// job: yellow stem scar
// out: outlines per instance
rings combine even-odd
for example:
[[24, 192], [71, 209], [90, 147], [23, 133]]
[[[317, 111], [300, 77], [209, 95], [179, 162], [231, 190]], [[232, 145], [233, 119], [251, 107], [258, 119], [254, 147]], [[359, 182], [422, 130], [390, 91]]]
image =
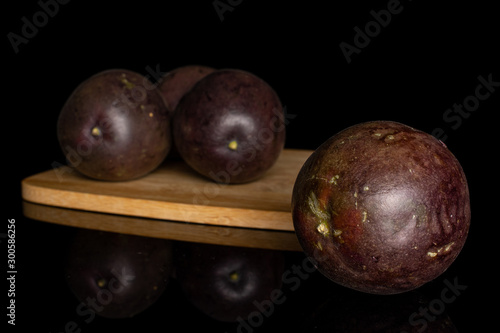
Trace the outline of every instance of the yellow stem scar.
[[234, 151], [237, 150], [238, 146], [238, 144], [236, 140], [233, 140], [229, 142], [228, 147], [230, 149]]
[[96, 126], [97, 127], [93, 127], [91, 131], [91, 133], [93, 136], [97, 136], [96, 137], [101, 135], [101, 133], [100, 129]]

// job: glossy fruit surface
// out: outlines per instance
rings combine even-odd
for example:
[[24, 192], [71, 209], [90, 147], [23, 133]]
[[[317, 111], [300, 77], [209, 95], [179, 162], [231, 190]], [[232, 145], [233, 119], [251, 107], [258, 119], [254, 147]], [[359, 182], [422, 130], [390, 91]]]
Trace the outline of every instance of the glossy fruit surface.
[[178, 103], [183, 96], [200, 80], [210, 73], [216, 70], [212, 67], [201, 65], [188, 65], [176, 68], [168, 72], [165, 76], [161, 78], [161, 82], [158, 87], [158, 88], [162, 95], [165, 102], [166, 106], [170, 113], [173, 113], [176, 108]]
[[57, 125], [57, 132], [60, 145], [69, 163], [80, 172], [89, 177], [100, 180], [119, 181], [131, 180], [143, 176], [157, 168], [163, 161], [169, 152], [172, 140], [168, 113], [159, 92], [145, 77], [132, 71], [120, 69], [111, 69], [94, 75], [83, 82], [73, 91], [61, 110]]
[[202, 79], [180, 100], [175, 112], [173, 122], [174, 143], [179, 153], [189, 166], [201, 174], [219, 183], [242, 183], [252, 181], [260, 177], [274, 165], [284, 146], [285, 136], [284, 114], [282, 106], [277, 94], [266, 82], [254, 75], [245, 71], [233, 69], [216, 70]]
[[292, 196], [292, 209], [295, 231], [305, 252], [315, 260], [320, 272], [337, 283], [361, 291], [377, 294], [390, 294], [404, 292], [418, 287], [442, 274], [451, 264], [462, 250], [468, 233], [471, 215], [468, 185], [461, 165], [444, 144], [430, 135], [397, 122], [385, 121], [373, 121], [352, 126], [336, 134], [321, 145], [304, 164], [297, 177]]

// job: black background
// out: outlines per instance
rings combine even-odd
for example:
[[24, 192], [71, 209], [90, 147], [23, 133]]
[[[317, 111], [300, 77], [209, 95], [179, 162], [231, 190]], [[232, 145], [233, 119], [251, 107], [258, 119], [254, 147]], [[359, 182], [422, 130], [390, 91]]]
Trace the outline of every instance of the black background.
[[[361, 121], [383, 119], [399, 121], [430, 133], [436, 128], [442, 128], [447, 135], [446, 144], [462, 164], [469, 181], [472, 205], [472, 222], [468, 240], [460, 256], [445, 274], [420, 289], [430, 300], [438, 298], [446, 280], [457, 280], [468, 288], [452, 303], [446, 306], [446, 312], [460, 332], [494, 326], [497, 319], [492, 315], [498, 303], [497, 249], [498, 215], [497, 137], [495, 128], [498, 120], [500, 86], [455, 129], [443, 117], [445, 111], [474, 93], [480, 76], [499, 82], [499, 17], [491, 2], [460, 2], [400, 1], [400, 11], [348, 63], [339, 46], [342, 41], [354, 45], [355, 27], [361, 28], [374, 19], [370, 12], [386, 9], [389, 1], [294, 2], [245, 0], [219, 17], [211, 0], [203, 1], [120, 2], [74, 1], [59, 6], [57, 13], [41, 24], [37, 33], [15, 52], [7, 36], [11, 32], [22, 36], [23, 16], [33, 23], [33, 15], [42, 10], [36, 0], [5, 4], [3, 11], [3, 44], [2, 133], [4, 200], [0, 232], [6, 233], [8, 219], [16, 219], [17, 264], [16, 299], [16, 330], [34, 325], [39, 332], [62, 332], [67, 321], [76, 320], [83, 332], [144, 330], [149, 331], [236, 331], [236, 327], [219, 325], [190, 308], [173, 288], [149, 311], [131, 320], [113, 321], [98, 319], [89, 324], [80, 323], [74, 309], [78, 303], [68, 291], [60, 273], [69, 229], [28, 219], [22, 215], [20, 182], [25, 177], [51, 168], [53, 162], [65, 163], [56, 136], [56, 121], [61, 107], [73, 89], [91, 75], [108, 68], [126, 68], [148, 75], [148, 67], [166, 72], [182, 65], [199, 64], [220, 68], [240, 68], [254, 73], [269, 83], [278, 93], [289, 114], [286, 148], [314, 149], [336, 132]], [[261, 329], [290, 329], [296, 317], [286, 314], [314, 308], [322, 300], [321, 290], [308, 287], [314, 279], [323, 283], [321, 275], [304, 281], [304, 286]], [[7, 286], [4, 282], [1, 307], [6, 314]], [[0, 266], [6, 272], [6, 246], [2, 239], [4, 261]], [[8, 319], [3, 313], [0, 317], [5, 323]], [[340, 288], [348, 298], [353, 295]]]

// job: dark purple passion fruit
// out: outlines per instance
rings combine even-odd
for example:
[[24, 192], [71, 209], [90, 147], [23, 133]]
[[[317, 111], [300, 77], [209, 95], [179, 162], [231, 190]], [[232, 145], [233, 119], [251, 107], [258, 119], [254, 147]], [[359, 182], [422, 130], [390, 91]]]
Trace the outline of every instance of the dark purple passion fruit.
[[158, 88], [161, 93], [167, 108], [172, 115], [180, 100], [196, 83], [207, 75], [216, 70], [211, 67], [200, 65], [187, 65], [176, 68], [166, 73], [161, 79], [161, 83], [159, 84]]
[[110, 69], [94, 75], [80, 84], [68, 98], [59, 115], [57, 126], [57, 134], [60, 145], [69, 163], [84, 175], [98, 180], [123, 181], [141, 177], [157, 168], [167, 156], [171, 146], [171, 131], [168, 113], [158, 89], [142, 75], [128, 70], [118, 69]]
[[360, 291], [377, 294], [395, 294], [417, 288], [439, 276], [451, 265], [463, 248], [468, 233], [471, 215], [468, 185], [461, 165], [444, 144], [431, 135], [396, 122], [386, 121], [373, 121], [352, 126], [331, 137], [316, 150], [305, 163], [299, 173], [294, 186], [292, 198], [292, 212], [295, 231], [304, 250], [315, 262], [320, 272], [338, 284]]
[[182, 97], [175, 111], [173, 121], [173, 134], [175, 146], [183, 159], [198, 173], [219, 183], [244, 183], [258, 179], [275, 164], [284, 146], [285, 140], [285, 129], [283, 108], [276, 92], [265, 82], [255, 75], [245, 71], [233, 69], [225, 69], [212, 72], [196, 83], [192, 89]]

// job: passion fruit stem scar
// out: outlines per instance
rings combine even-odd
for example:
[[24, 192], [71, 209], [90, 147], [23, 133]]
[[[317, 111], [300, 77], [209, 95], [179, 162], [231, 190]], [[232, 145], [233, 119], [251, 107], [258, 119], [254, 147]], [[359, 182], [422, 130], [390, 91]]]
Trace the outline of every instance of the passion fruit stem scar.
[[97, 137], [101, 135], [101, 130], [96, 126], [92, 128], [91, 133], [93, 136]]
[[107, 283], [106, 279], [102, 278], [101, 278], [97, 280], [97, 284], [99, 288], [104, 288], [106, 285], [106, 281]]
[[233, 140], [229, 142], [228, 147], [230, 149], [234, 151], [236, 151], [238, 147], [238, 142], [235, 140]]
[[229, 277], [232, 282], [237, 282], [239, 280], [239, 276], [238, 272], [234, 271], [235, 272], [230, 273]]

